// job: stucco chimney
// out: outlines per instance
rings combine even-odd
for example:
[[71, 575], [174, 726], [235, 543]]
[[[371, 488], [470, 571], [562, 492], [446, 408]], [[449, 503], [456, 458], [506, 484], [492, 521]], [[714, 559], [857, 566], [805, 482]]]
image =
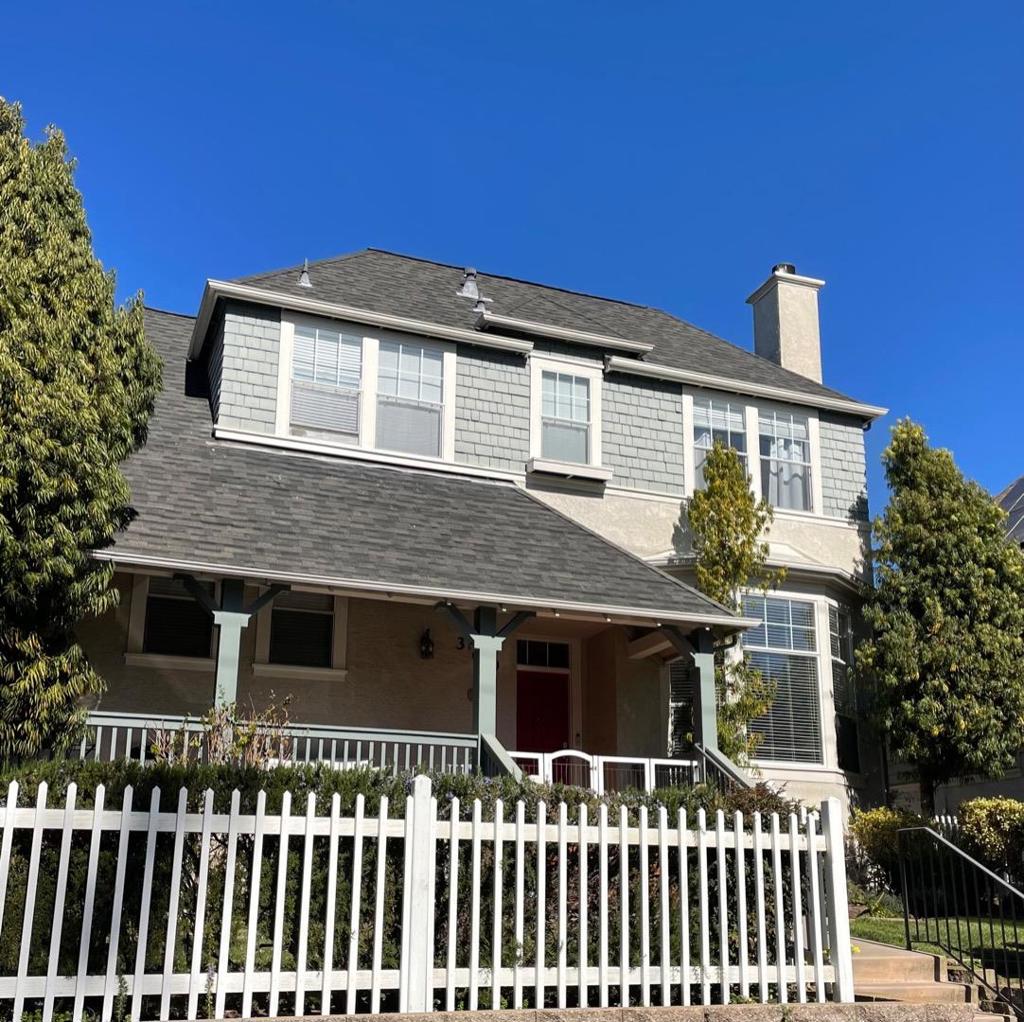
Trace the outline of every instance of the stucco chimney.
[[818, 292], [826, 281], [796, 274], [793, 264], [782, 263], [774, 266], [768, 279], [746, 299], [753, 309], [755, 352], [787, 369], [819, 382], [822, 378], [818, 302]]

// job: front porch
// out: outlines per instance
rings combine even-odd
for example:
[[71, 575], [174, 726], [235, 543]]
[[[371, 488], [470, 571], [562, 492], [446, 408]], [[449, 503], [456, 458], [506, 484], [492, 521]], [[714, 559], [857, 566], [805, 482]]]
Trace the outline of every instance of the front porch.
[[[135, 571], [116, 575], [122, 605], [86, 629], [82, 641], [109, 688], [92, 712], [76, 755], [89, 759], [153, 759], [155, 745], [180, 732], [198, 739], [203, 715], [215, 704], [235, 703], [242, 716], [288, 702], [288, 721], [277, 736], [277, 759], [283, 762], [326, 762], [337, 768], [370, 768], [396, 772], [423, 769], [448, 773], [523, 774], [548, 783], [573, 784], [601, 792], [692, 784], [729, 775], [715, 746], [712, 626], [509, 604], [467, 606], [463, 601], [409, 599], [209, 577]], [[695, 751], [669, 757], [668, 661], [681, 658], [693, 665]]]

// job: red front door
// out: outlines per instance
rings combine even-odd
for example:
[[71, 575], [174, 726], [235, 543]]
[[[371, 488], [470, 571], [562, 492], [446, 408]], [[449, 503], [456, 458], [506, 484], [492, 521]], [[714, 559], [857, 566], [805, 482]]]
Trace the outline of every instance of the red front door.
[[517, 671], [517, 723], [516, 748], [524, 752], [552, 752], [568, 746], [570, 737], [570, 672], [554, 670], [536, 670], [520, 667]]

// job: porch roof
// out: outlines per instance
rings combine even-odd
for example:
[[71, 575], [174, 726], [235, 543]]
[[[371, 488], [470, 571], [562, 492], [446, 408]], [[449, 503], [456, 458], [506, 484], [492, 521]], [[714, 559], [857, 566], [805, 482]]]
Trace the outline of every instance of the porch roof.
[[683, 583], [584, 528], [512, 483], [373, 464], [211, 438], [211, 411], [203, 386], [186, 379], [186, 355], [193, 319], [147, 309], [146, 332], [164, 360], [165, 385], [150, 426], [149, 442], [126, 466], [136, 517], [110, 548], [97, 554], [119, 563], [202, 571], [411, 597], [499, 603], [536, 610], [704, 625], [731, 632], [747, 623]]

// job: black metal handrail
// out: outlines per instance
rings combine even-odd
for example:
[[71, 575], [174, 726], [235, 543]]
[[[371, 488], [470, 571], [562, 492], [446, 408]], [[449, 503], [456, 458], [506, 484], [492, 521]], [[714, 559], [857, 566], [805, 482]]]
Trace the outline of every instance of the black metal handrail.
[[907, 949], [912, 949], [913, 942], [937, 945], [998, 999], [1006, 1002], [1020, 1019], [1024, 1019], [1024, 947], [1020, 925], [1024, 918], [1024, 894], [940, 834], [928, 827], [901, 828], [897, 833], [900, 878]]

